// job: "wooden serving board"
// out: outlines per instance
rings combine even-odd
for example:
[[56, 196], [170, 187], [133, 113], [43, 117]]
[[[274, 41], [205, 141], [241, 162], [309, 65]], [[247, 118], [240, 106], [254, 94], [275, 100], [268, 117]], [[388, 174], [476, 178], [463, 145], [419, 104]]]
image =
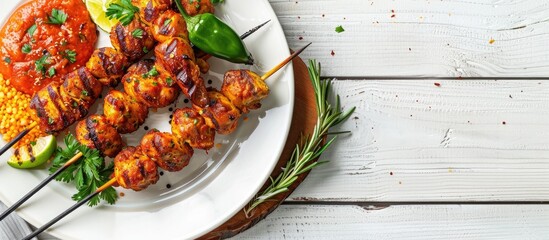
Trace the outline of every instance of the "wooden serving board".
[[[314, 91], [311, 83], [306, 65], [298, 56], [293, 62], [295, 81], [295, 102], [291, 127], [284, 149], [276, 167], [273, 171], [271, 175], [274, 179], [281, 171], [281, 167], [285, 165], [290, 158], [295, 146], [299, 143], [301, 135], [308, 135], [312, 134], [317, 117]], [[280, 205], [299, 185], [308, 174], [304, 173], [299, 178], [290, 188], [290, 191], [277, 196], [271, 201], [266, 202], [259, 206], [247, 217], [242, 210], [222, 225], [200, 238], [209, 240], [214, 239], [225, 239], [236, 235], [250, 228], [263, 219]], [[266, 182], [262, 189], [266, 188], [270, 182]]]

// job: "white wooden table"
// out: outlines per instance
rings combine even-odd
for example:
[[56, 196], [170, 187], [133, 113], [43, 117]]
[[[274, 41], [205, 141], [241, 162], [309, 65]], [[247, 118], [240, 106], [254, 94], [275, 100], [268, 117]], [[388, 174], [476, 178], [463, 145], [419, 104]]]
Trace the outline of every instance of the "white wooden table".
[[[323, 158], [331, 162], [314, 170], [288, 201], [266, 219], [235, 239], [549, 239], [549, 87], [549, 0], [540, 0], [270, 0], [282, 24], [291, 47], [296, 48], [310, 41], [314, 43], [303, 55], [304, 59], [315, 58], [323, 64], [324, 75], [337, 78], [334, 92], [341, 95], [344, 106], [357, 106], [356, 114], [338, 129], [353, 131], [352, 135], [341, 138]], [[339, 34], [334, 29], [341, 24], [346, 31]]]
[[[324, 76], [336, 77], [334, 92], [341, 95], [344, 107], [357, 106], [356, 114], [338, 129], [352, 131], [352, 135], [342, 137], [322, 158], [331, 162], [315, 169], [291, 197], [269, 217], [234, 239], [549, 239], [549, 111], [549, 0], [270, 0], [282, 24], [291, 47], [295, 49], [310, 41], [314, 43], [302, 56], [306, 59], [315, 58], [323, 64]], [[346, 31], [339, 34], [334, 29], [341, 24]]]

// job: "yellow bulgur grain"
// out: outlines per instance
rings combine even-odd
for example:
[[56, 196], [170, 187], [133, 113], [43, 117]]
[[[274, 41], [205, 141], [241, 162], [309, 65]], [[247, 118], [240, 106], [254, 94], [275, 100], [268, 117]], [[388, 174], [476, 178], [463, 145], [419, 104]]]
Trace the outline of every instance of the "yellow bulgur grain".
[[[1, 74], [0, 76], [0, 100], [2, 104], [0, 106], [0, 132], [4, 141], [9, 141], [16, 137], [21, 131], [25, 130], [26, 126], [39, 121], [34, 111], [29, 108], [31, 96], [17, 91], [17, 90], [9, 85], [9, 80], [4, 80]], [[23, 138], [16, 146], [27, 144], [46, 134], [40, 130], [40, 128], [36, 127]]]

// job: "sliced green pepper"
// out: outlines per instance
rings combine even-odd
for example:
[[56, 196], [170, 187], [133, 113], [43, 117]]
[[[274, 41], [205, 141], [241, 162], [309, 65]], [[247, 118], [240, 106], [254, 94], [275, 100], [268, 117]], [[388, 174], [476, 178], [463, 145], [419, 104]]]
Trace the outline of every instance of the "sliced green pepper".
[[191, 17], [187, 14], [180, 1], [182, 0], [175, 0], [176, 4], [179, 10], [186, 22], [189, 35], [189, 39], [194, 46], [211, 55], [235, 63], [253, 64], [253, 58], [236, 32], [229, 26], [214, 15], [210, 13], [199, 14]]

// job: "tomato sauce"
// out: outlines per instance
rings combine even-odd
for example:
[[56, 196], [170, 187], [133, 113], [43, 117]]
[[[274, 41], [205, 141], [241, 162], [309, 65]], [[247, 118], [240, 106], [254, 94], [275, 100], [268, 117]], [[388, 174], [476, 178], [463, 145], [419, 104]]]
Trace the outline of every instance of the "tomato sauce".
[[[90, 17], [85, 5], [82, 0], [32, 0], [20, 6], [13, 12], [0, 31], [0, 72], [17, 90], [31, 95], [52, 81], [62, 83], [62, 76], [85, 64], [93, 52], [98, 35], [96, 27]], [[66, 15], [66, 20], [62, 20], [62, 15]]]

